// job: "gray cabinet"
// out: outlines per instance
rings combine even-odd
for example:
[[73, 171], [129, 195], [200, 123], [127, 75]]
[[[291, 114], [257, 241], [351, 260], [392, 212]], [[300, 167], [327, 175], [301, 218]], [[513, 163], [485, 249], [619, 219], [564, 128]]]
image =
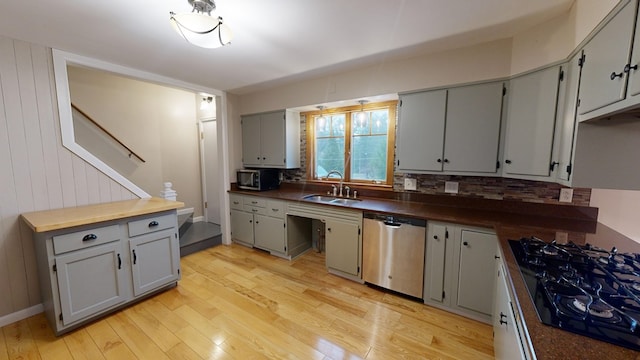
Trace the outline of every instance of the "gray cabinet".
[[283, 254], [287, 252], [284, 213], [284, 202], [276, 200], [266, 200], [265, 214], [258, 214], [254, 215], [254, 246], [266, 250]]
[[327, 267], [353, 276], [360, 276], [360, 225], [356, 223], [343, 221], [336, 219], [328, 218], [325, 220], [326, 262]]
[[556, 115], [561, 66], [554, 66], [514, 78], [510, 83], [508, 98], [508, 111], [503, 175], [535, 179], [548, 178], [552, 171]]
[[401, 96], [401, 103], [398, 130], [398, 170], [410, 172], [488, 173], [495, 173], [497, 169], [501, 122], [503, 91], [504, 83], [494, 82], [434, 91], [406, 94]]
[[170, 229], [137, 236], [129, 240], [129, 244], [131, 253], [131, 260], [134, 296], [139, 296], [167, 283], [178, 280], [179, 276], [179, 250], [174, 244], [177, 240], [177, 235], [174, 229]]
[[[625, 71], [625, 67], [629, 62], [633, 40], [636, 12], [636, 1], [631, 1], [596, 34], [584, 47], [584, 62], [581, 77], [579, 114], [582, 115], [613, 104], [625, 99], [627, 95], [628, 72]], [[633, 88], [637, 93], [638, 82], [633, 80]], [[638, 71], [632, 70], [634, 78]]]
[[285, 256], [287, 252], [287, 240], [285, 220], [285, 204], [283, 201], [268, 199], [252, 196], [246, 196], [235, 194], [230, 194], [231, 212], [231, 231], [232, 239], [237, 242], [269, 251], [274, 255]]
[[324, 223], [325, 247], [325, 259], [327, 268], [329, 272], [355, 281], [362, 282], [362, 221], [363, 215], [361, 211], [331, 206], [326, 206], [294, 202], [287, 202], [287, 217], [290, 247], [294, 248], [294, 242], [311, 236], [310, 232], [312, 228], [310, 224], [304, 226], [300, 219], [314, 219]]
[[180, 279], [179, 248], [176, 210], [156, 213], [103, 222], [99, 226], [92, 224], [43, 232], [34, 232], [34, 239], [42, 297], [46, 315], [55, 333], [60, 334], [75, 328], [103, 314], [123, 306], [154, 292], [174, 285]]
[[288, 168], [298, 168], [300, 164], [300, 120], [299, 113], [287, 110], [242, 116], [242, 162], [245, 167]]
[[120, 239], [109, 243], [67, 253], [55, 258], [55, 269], [60, 299], [61, 321], [64, 326], [71, 324], [97, 313], [115, 306], [124, 302], [128, 299], [127, 283], [125, 279], [126, 271], [122, 269], [122, 262], [123, 254]]
[[429, 221], [427, 227], [427, 244], [425, 257], [424, 294], [423, 298], [425, 303], [446, 309], [481, 321], [490, 322], [492, 312], [494, 281], [492, 271], [479, 271], [478, 269], [492, 268], [497, 240], [495, 234], [489, 229]]
[[401, 95], [397, 138], [398, 156], [398, 170], [410, 172], [421, 171], [442, 171], [443, 138], [445, 127], [446, 104], [447, 90], [439, 90]]
[[499, 245], [496, 254], [496, 260], [494, 272], [495, 282], [495, 300], [493, 306], [493, 323], [495, 359], [500, 360], [515, 360], [520, 359], [525, 360], [534, 358], [531, 354], [530, 348], [527, 343], [523, 332], [524, 328], [515, 310], [504, 269], [504, 264], [502, 260], [502, 255]]
[[561, 90], [559, 98], [559, 112], [560, 116], [557, 124], [558, 144], [559, 152], [557, 158], [558, 164], [556, 179], [561, 183], [569, 186], [573, 169], [573, 161], [575, 145], [575, 141], [577, 133], [577, 101], [579, 88], [581, 67], [579, 65], [582, 53], [578, 53], [566, 64], [562, 66], [564, 73], [563, 78], [564, 86]]

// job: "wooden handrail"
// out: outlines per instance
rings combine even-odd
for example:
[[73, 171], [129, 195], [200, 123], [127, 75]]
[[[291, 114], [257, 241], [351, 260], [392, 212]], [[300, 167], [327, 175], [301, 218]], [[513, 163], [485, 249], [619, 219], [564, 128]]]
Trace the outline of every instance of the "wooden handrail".
[[107, 130], [99, 124], [83, 111], [76, 106], [75, 104], [71, 103], [71, 107], [77, 111], [88, 120], [101, 130], [119, 144], [126, 149], [129, 153], [128, 157], [134, 156], [140, 160], [141, 162], [145, 163], [146, 161], [137, 154]]

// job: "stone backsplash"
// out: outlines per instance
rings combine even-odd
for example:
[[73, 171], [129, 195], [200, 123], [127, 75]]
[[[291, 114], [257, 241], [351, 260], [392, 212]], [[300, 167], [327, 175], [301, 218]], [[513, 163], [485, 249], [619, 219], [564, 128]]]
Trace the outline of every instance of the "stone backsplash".
[[[450, 196], [468, 197], [501, 200], [515, 200], [538, 203], [561, 204], [581, 206], [590, 206], [591, 188], [573, 188], [573, 199], [571, 203], [559, 203], [559, 197], [560, 189], [566, 187], [559, 184], [548, 182], [495, 177], [418, 174], [403, 173], [394, 171], [394, 178], [393, 191], [398, 192], [404, 192], [404, 178], [417, 178], [417, 190], [406, 192], [440, 195], [445, 194], [444, 190], [445, 182], [450, 181], [458, 182], [458, 194], [451, 194]], [[306, 117], [301, 115], [300, 134], [300, 144], [301, 168], [283, 171], [283, 178], [285, 182], [297, 183], [306, 181]]]

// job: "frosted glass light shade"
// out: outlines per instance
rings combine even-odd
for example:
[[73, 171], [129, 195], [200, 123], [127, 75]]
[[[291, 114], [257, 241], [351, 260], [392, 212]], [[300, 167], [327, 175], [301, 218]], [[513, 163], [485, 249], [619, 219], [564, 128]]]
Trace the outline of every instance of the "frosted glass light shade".
[[170, 23], [174, 30], [188, 42], [194, 45], [205, 48], [217, 48], [228, 44], [231, 42], [233, 35], [229, 27], [222, 23], [222, 18], [218, 17], [214, 17], [199, 13], [184, 13], [182, 14], [171, 14]]

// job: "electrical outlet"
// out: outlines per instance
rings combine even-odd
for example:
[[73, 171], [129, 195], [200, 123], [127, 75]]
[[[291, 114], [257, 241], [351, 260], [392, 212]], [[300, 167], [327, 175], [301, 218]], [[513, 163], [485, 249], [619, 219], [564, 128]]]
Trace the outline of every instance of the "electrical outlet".
[[449, 193], [456, 194], [458, 193], [459, 183], [457, 182], [452, 182], [446, 181], [445, 184], [445, 193]]
[[561, 190], [560, 188], [559, 202], [565, 202], [569, 203], [572, 202], [573, 193], [573, 189], [571, 188], [562, 188]]
[[417, 179], [409, 178], [405, 178], [404, 181], [404, 189], [407, 190], [417, 190]]

